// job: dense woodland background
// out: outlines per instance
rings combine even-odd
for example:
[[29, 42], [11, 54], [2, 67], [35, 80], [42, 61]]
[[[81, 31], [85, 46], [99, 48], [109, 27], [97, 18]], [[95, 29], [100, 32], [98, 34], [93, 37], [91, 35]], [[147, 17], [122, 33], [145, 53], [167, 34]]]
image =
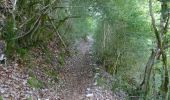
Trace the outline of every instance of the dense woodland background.
[[[49, 58], [51, 57], [52, 53], [46, 46], [55, 38], [55, 43], [57, 44], [58, 60], [61, 65], [64, 64], [64, 59], [72, 54], [71, 53], [68, 48], [81, 38], [86, 40], [87, 36], [92, 36], [94, 40], [93, 47], [93, 54], [97, 65], [101, 66], [117, 80], [112, 83], [112, 91], [118, 88], [122, 89], [127, 92], [129, 96], [138, 96], [142, 99], [149, 100], [170, 100], [169, 83], [170, 62], [169, 51], [169, 42], [170, 38], [169, 29], [169, 24], [170, 4], [169, 0], [0, 0], [0, 39], [6, 43], [6, 48], [5, 53], [9, 59], [14, 59], [16, 56], [20, 58], [22, 63], [27, 62], [31, 51], [34, 48], [40, 48], [42, 51], [47, 53]], [[50, 62], [50, 58], [46, 61]]]

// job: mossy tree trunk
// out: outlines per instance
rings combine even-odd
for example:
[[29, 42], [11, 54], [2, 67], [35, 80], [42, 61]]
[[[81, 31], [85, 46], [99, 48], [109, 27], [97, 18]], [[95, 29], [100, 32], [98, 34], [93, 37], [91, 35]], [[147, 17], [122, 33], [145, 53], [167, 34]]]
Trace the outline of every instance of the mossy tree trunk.
[[152, 0], [149, 0], [149, 8], [151, 19], [152, 25], [156, 38], [157, 42], [156, 43], [157, 46], [155, 50], [153, 50], [151, 55], [149, 59], [147, 64], [146, 65], [144, 77], [143, 81], [141, 85], [141, 87], [146, 97], [149, 90], [149, 83], [152, 69], [154, 65], [155, 60], [160, 60], [162, 61], [163, 73], [162, 72], [163, 76], [161, 87], [161, 93], [160, 91], [163, 100], [168, 100], [168, 95], [169, 75], [167, 61], [167, 50], [168, 46], [167, 39], [167, 35], [169, 20], [169, 14], [167, 1], [161, 1], [161, 7], [160, 26], [159, 31], [156, 25], [154, 15], [152, 9]]

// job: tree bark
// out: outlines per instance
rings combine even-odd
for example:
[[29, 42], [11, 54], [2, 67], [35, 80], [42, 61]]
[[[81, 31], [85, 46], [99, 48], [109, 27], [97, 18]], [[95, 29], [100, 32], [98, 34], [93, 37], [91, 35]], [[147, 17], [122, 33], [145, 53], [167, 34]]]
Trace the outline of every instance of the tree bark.
[[161, 91], [162, 99], [164, 100], [168, 100], [168, 93], [169, 87], [168, 89], [169, 81], [169, 74], [168, 70], [167, 59], [166, 48], [165, 48], [167, 45], [167, 39], [166, 37], [167, 33], [167, 29], [169, 25], [169, 13], [167, 16], [166, 11], [168, 10], [167, 3], [168, 2], [161, 1], [161, 17], [160, 26], [160, 30], [159, 32], [156, 26], [155, 20], [152, 9], [152, 0], [149, 0], [149, 10], [151, 18], [152, 26], [153, 27], [157, 42], [157, 47], [155, 51], [153, 49], [151, 55], [152, 56], [150, 56], [148, 61], [146, 65], [144, 76], [144, 78], [140, 86], [142, 89], [145, 95], [146, 98], [149, 88], [149, 83], [152, 69], [154, 65], [155, 60], [159, 60], [156, 58], [162, 57], [161, 61], [162, 61], [163, 70], [164, 70], [162, 83], [161, 86]]
[[162, 61], [162, 66], [164, 71], [163, 76], [161, 87], [161, 91], [162, 99], [164, 100], [168, 100], [168, 93], [169, 87], [168, 89], [169, 81], [169, 75], [167, 61], [167, 54], [166, 52], [167, 50], [163, 48], [165, 45], [166, 47], [167, 42], [166, 44], [167, 40], [167, 29], [169, 25], [169, 14], [166, 13], [168, 9], [168, 7], [167, 2], [163, 1], [161, 3], [161, 20], [160, 25], [161, 25], [160, 29], [160, 33], [162, 36], [162, 46], [160, 49], [161, 49]]
[[149, 90], [149, 83], [152, 69], [154, 65], [154, 63], [160, 50], [157, 48], [156, 50], [152, 50], [152, 52], [149, 58], [145, 68], [144, 78], [140, 86], [143, 91], [145, 96], [147, 96], [147, 94]]

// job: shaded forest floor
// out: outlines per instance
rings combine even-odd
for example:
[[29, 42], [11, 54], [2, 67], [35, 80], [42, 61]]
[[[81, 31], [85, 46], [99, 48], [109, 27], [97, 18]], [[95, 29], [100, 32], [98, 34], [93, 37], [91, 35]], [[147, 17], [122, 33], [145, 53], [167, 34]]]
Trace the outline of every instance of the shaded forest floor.
[[[103, 87], [97, 85], [97, 76], [100, 74], [95, 72], [96, 68], [98, 68], [96, 65], [91, 52], [92, 41], [88, 39], [86, 40], [82, 40], [77, 43], [75, 47], [77, 53], [68, 58], [67, 59], [63, 67], [64, 68], [57, 69], [60, 71], [56, 71], [58, 80], [56, 81], [58, 82], [52, 82], [55, 84], [45, 84], [41, 89], [30, 86], [30, 81], [38, 81], [38, 86], [41, 86], [43, 82], [42, 83], [30, 76], [28, 69], [25, 69], [21, 70], [21, 68], [20, 63], [19, 65], [17, 61], [15, 61], [9, 65], [5, 68], [1, 66], [0, 75], [0, 93], [1, 97], [5, 100], [29, 100], [27, 99], [36, 100], [125, 100], [126, 94], [122, 92], [116, 93], [112, 93], [112, 91]], [[35, 68], [34, 67], [33, 73], [40, 73], [36, 75], [40, 78], [37, 79], [44, 81], [44, 83], [48, 83], [48, 81], [52, 78], [44, 76], [39, 68], [39, 67]], [[109, 80], [110, 75], [103, 71], [103, 73], [101, 70], [100, 75], [105, 77]], [[72, 48], [70, 52], [75, 52]], [[38, 59], [39, 63], [43, 63], [40, 59], [39, 61]], [[35, 63], [37, 63], [36, 60]], [[32, 78], [32, 80], [29, 79]]]

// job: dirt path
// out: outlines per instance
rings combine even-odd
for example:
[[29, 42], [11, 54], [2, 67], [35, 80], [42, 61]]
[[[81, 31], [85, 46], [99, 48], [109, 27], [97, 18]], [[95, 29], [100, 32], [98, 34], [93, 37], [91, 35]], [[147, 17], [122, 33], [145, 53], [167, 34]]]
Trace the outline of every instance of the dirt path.
[[90, 65], [92, 62], [92, 58], [88, 55], [90, 48], [89, 42], [83, 41], [81, 41], [78, 46], [78, 54], [68, 59], [65, 66], [62, 70], [62, 75], [60, 75], [62, 80], [64, 81], [64, 85], [61, 90], [63, 90], [62, 93], [62, 99], [67, 100], [82, 100], [84, 97], [85, 93], [87, 89], [87, 88], [91, 87], [91, 86], [93, 82], [93, 75], [92, 66]]
[[60, 90], [62, 90], [60, 96], [59, 96], [61, 100], [125, 100], [124, 97], [118, 96], [115, 94], [113, 94], [111, 90], [107, 90], [98, 86], [97, 85], [95, 81], [96, 81], [94, 77], [96, 76], [96, 73], [93, 72], [94, 66], [92, 65], [95, 65], [91, 54], [90, 55], [93, 40], [90, 38], [88, 38], [86, 42], [86, 40], [81, 40], [78, 44], [77, 48], [78, 52], [79, 53], [73, 56], [68, 59], [64, 68], [65, 69], [62, 69], [60, 76], [63, 81], [64, 85], [63, 86]]
[[[66, 60], [66, 63], [59, 73], [59, 82], [54, 85], [45, 87], [41, 89], [36, 89], [32, 87], [28, 84], [28, 79], [29, 81], [30, 77], [27, 72], [27, 71], [20, 70], [19, 64], [15, 63], [17, 62], [12, 63], [7, 67], [2, 67], [0, 64], [0, 99], [3, 98], [3, 100], [29, 100], [41, 100], [126, 100], [125, 97], [126, 95], [122, 92], [118, 92], [113, 94], [111, 90], [108, 89], [108, 90], [101, 87], [96, 84], [96, 79], [95, 77], [100, 74], [100, 76], [104, 77], [108, 80], [113, 79], [108, 77], [110, 75], [106, 74], [104, 70], [99, 73], [94, 73], [93, 71], [95, 68], [95, 63], [91, 54], [90, 53], [93, 40], [88, 38], [87, 41], [83, 40], [77, 42], [76, 48], [78, 51], [77, 53]], [[38, 71], [33, 70], [36, 72]], [[107, 82], [111, 83], [110, 81]]]

